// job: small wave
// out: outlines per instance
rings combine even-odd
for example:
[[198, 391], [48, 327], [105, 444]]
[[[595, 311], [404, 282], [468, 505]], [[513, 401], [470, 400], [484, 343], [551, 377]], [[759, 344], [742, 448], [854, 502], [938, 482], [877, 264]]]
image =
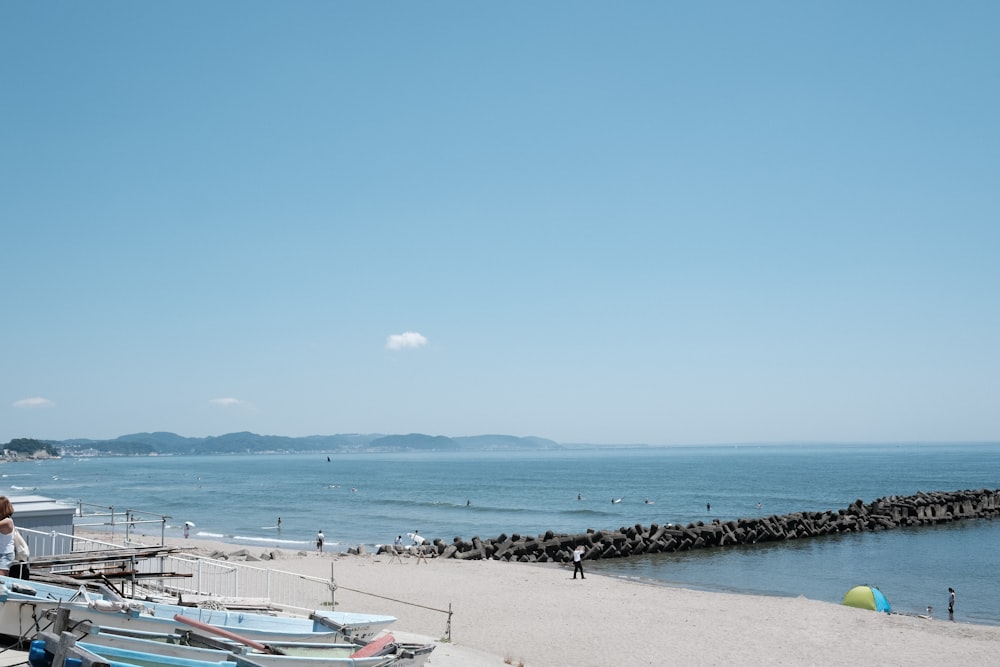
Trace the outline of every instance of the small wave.
[[568, 510], [563, 513], [574, 516], [620, 516], [616, 513], [591, 509], [578, 509], [574, 510]]
[[552, 509], [536, 507], [523, 507], [496, 505], [478, 505], [474, 503], [444, 501], [384, 499], [371, 500], [371, 505], [391, 508], [395, 510], [403, 510], [410, 508], [433, 510], [459, 510], [477, 513], [494, 513], [499, 512], [512, 515], [527, 515], [550, 514]]
[[230, 539], [251, 542], [257, 542], [271, 544], [305, 545], [311, 543], [310, 541], [283, 539], [277, 539], [265, 537], [243, 536], [239, 535], [235, 535]]
[[223, 539], [226, 537], [225, 534], [213, 533], [205, 531], [199, 531], [195, 534], [200, 537], [206, 537], [218, 539]]

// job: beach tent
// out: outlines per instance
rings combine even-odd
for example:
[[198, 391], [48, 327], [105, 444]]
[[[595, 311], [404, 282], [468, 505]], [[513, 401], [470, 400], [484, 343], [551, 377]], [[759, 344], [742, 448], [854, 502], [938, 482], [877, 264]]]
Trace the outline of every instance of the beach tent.
[[889, 613], [891, 609], [889, 602], [882, 592], [878, 588], [871, 586], [856, 586], [848, 591], [843, 598], [842, 604], [848, 606], [864, 609], [879, 611]]

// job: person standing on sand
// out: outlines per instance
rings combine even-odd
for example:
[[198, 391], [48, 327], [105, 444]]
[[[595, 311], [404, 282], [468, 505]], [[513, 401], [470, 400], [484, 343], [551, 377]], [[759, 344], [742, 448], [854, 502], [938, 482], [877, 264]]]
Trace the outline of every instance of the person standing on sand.
[[578, 571], [581, 579], [585, 579], [582, 566], [582, 557], [585, 550], [584, 545], [578, 545], [573, 552], [573, 560], [574, 566], [573, 579], [575, 579]]
[[316, 537], [316, 545], [318, 554], [323, 554], [323, 548], [325, 540], [324, 534], [323, 534], [322, 530], [319, 530]]
[[954, 611], [955, 598], [956, 596], [954, 589], [951, 587], [948, 588], [949, 594], [948, 609], [949, 615], [953, 615]]
[[15, 558], [15, 547], [14, 543], [15, 535], [15, 525], [12, 518], [14, 511], [13, 507], [9, 499], [5, 496], [0, 496], [0, 575], [7, 576]]

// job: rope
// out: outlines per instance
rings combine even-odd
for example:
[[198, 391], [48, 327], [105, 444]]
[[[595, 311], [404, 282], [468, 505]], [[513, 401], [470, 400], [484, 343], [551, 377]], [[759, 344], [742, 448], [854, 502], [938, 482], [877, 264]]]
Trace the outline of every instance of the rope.
[[447, 614], [451, 613], [448, 611], [435, 608], [384, 596], [379, 595], [342, 586], [337, 586], [337, 588], [353, 592], [399, 603], [407, 605]]

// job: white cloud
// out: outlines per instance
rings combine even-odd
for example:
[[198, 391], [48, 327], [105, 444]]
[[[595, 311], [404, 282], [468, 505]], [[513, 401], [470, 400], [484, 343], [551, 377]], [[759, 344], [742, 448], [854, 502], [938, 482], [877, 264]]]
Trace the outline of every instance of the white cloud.
[[16, 401], [11, 405], [15, 408], [21, 409], [44, 408], [54, 407], [55, 403], [48, 399], [40, 397], [34, 397]]
[[401, 334], [394, 334], [387, 337], [386, 348], [392, 350], [397, 350], [424, 347], [428, 342], [428, 339], [420, 333], [414, 332], [405, 332]]
[[231, 407], [244, 407], [248, 405], [239, 399], [230, 397], [210, 399], [209, 402], [214, 405], [226, 408]]

